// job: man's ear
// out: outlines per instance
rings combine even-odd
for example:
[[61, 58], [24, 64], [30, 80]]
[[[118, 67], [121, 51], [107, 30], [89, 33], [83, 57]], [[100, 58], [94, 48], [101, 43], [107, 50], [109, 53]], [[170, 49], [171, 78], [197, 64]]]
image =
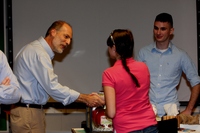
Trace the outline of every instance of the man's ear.
[[174, 28], [171, 28], [170, 31], [170, 35], [173, 35], [174, 31]]
[[52, 29], [50, 32], [51, 37], [52, 36], [55, 36], [57, 32], [55, 29]]

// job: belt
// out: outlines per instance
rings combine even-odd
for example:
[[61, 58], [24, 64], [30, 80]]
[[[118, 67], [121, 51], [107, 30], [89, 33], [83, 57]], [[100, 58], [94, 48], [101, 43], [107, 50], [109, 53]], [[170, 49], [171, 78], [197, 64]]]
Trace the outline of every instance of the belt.
[[43, 109], [43, 105], [33, 104], [23, 103], [19, 102], [14, 105], [21, 107], [34, 108], [39, 109]]

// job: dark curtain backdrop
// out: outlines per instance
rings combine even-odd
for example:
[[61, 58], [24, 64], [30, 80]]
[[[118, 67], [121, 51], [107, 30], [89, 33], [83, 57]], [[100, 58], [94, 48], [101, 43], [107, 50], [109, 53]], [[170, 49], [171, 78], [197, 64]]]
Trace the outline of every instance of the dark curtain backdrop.
[[5, 1], [0, 1], [0, 50], [4, 51], [4, 9], [3, 2]]

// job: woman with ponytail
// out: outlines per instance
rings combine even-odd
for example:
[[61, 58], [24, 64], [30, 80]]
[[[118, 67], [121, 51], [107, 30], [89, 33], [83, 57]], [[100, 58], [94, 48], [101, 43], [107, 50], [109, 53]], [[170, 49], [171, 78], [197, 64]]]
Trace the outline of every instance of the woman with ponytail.
[[147, 133], [158, 133], [156, 117], [154, 113], [151, 105], [149, 99], [150, 77], [149, 71], [145, 63], [136, 61], [133, 57], [134, 41], [132, 33], [130, 30], [122, 29], [115, 29], [109, 36], [107, 40], [108, 52], [110, 58], [116, 60], [113, 66], [107, 69], [103, 72], [102, 79], [102, 84], [104, 92], [105, 99], [106, 105], [106, 113], [107, 117], [111, 118], [113, 122], [113, 129], [115, 133], [140, 133], [138, 132]]

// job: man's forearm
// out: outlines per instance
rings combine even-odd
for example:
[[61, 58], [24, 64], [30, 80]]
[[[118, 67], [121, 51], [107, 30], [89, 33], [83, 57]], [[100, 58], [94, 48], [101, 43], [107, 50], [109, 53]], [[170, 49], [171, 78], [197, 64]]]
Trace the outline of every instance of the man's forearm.
[[193, 110], [195, 104], [196, 104], [200, 91], [200, 84], [195, 85], [192, 89], [190, 99], [188, 104], [186, 108], [186, 111], [189, 111], [191, 113]]
[[81, 102], [87, 104], [88, 103], [87, 100], [87, 96], [88, 98], [87, 94], [80, 94], [79, 97], [74, 101], [77, 102]]

